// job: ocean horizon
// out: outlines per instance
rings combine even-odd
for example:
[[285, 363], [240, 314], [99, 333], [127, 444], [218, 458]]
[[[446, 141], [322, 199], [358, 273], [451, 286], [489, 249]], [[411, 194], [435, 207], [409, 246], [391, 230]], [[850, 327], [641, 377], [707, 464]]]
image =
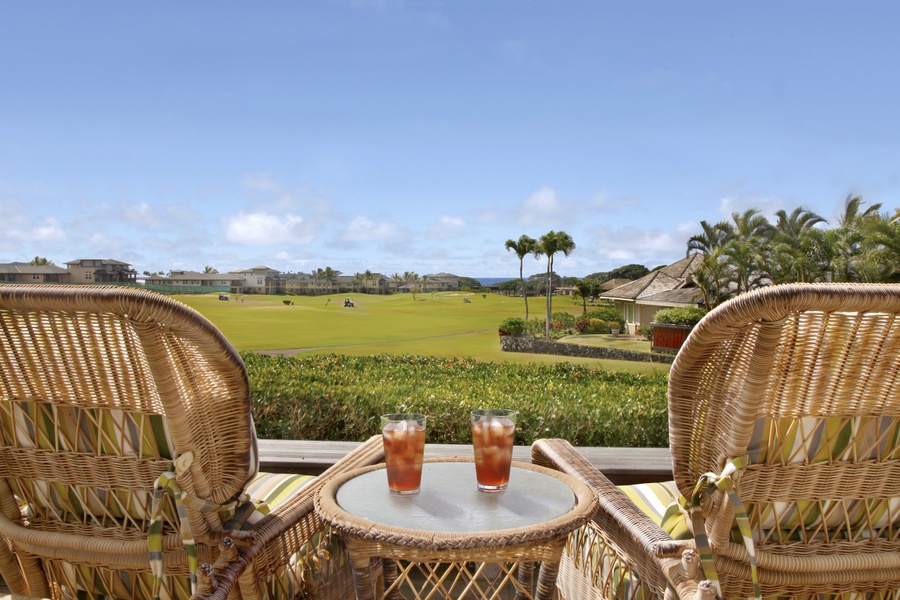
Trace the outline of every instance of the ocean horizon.
[[489, 286], [508, 281], [519, 278], [515, 276], [513, 277], [473, 277], [483, 286]]

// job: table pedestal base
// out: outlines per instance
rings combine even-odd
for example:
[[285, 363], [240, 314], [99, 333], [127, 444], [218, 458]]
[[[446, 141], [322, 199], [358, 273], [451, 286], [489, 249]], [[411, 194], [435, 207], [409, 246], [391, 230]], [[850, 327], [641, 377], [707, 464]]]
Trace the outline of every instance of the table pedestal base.
[[[357, 558], [353, 560], [355, 582], [358, 600], [401, 600], [405, 598], [433, 598], [461, 600], [549, 600], [554, 598], [556, 575], [558, 571], [558, 563], [542, 562], [537, 591], [534, 586], [534, 562], [510, 563], [451, 562], [425, 563], [384, 559]], [[373, 560], [382, 560], [383, 580], [374, 581], [372, 564]]]

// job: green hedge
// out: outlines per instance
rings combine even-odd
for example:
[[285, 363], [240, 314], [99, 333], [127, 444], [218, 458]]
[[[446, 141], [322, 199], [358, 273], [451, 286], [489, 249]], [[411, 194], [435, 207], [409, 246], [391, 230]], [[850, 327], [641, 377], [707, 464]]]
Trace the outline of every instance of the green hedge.
[[568, 363], [549, 365], [482, 362], [471, 359], [384, 355], [360, 357], [333, 355], [301, 357], [268, 356], [242, 352], [249, 374], [257, 432], [261, 438], [362, 441], [379, 431], [379, 415], [391, 412], [420, 412], [429, 416], [428, 441], [432, 443], [470, 443], [468, 412], [474, 408], [499, 407], [520, 410], [516, 444], [530, 444], [537, 438], [562, 437], [577, 446], [659, 447], [668, 445], [666, 397], [667, 376], [606, 372]]
[[706, 312], [704, 309], [693, 307], [671, 307], [661, 309], [654, 314], [653, 323], [670, 324], [688, 326], [694, 326], [705, 316]]

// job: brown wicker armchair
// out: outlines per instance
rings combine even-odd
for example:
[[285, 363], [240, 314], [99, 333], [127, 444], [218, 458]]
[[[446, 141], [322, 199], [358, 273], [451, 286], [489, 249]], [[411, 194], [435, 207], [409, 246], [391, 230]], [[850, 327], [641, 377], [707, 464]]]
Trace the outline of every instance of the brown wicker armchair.
[[199, 596], [214, 598], [318, 597], [343, 599], [352, 594], [352, 576], [347, 562], [312, 510], [314, 493], [336, 472], [378, 462], [382, 456], [380, 438], [373, 438], [319, 478], [257, 473], [256, 438], [250, 411], [249, 385], [243, 363], [226, 339], [199, 313], [165, 296], [136, 289], [82, 286], [0, 285], [0, 572], [13, 593], [33, 596], [151, 598], [156, 587], [163, 598], [186, 598], [192, 594], [192, 570], [199, 571]]
[[535, 462], [564, 470], [593, 484], [601, 495], [601, 508], [593, 522], [572, 538], [559, 580], [566, 598], [713, 598], [719, 585], [724, 598], [754, 596], [754, 578], [763, 597], [897, 598], [900, 582], [900, 286], [857, 284], [790, 284], [749, 292], [712, 310], [691, 333], [672, 367], [669, 382], [669, 417], [674, 483], [616, 488], [562, 440], [542, 440], [532, 446]]

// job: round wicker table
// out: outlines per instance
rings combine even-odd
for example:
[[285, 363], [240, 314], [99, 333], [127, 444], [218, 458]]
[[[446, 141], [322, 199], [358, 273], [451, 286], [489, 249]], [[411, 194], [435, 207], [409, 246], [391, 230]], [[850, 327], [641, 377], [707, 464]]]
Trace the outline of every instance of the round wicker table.
[[[589, 486], [560, 472], [527, 463], [514, 462], [508, 490], [500, 493], [483, 493], [476, 490], [474, 464], [471, 457], [447, 457], [425, 461], [420, 494], [411, 496], [397, 496], [389, 493], [383, 464], [350, 471], [326, 484], [314, 500], [317, 514], [341, 536], [350, 554], [358, 599], [399, 598], [402, 582], [409, 586], [416, 565], [429, 565], [423, 576], [441, 597], [451, 597], [448, 591], [458, 584], [464, 589], [455, 597], [484, 597], [479, 578], [485, 565], [500, 564], [502, 584], [515, 586], [517, 598], [550, 599], [554, 593], [559, 561], [568, 534], [584, 524], [597, 509], [597, 496]], [[372, 572], [372, 558], [383, 558], [384, 592], [376, 593], [376, 582]], [[534, 561], [542, 562], [536, 592], [533, 588], [532, 574]], [[434, 567], [448, 564], [457, 569], [452, 577], [448, 570]]]

